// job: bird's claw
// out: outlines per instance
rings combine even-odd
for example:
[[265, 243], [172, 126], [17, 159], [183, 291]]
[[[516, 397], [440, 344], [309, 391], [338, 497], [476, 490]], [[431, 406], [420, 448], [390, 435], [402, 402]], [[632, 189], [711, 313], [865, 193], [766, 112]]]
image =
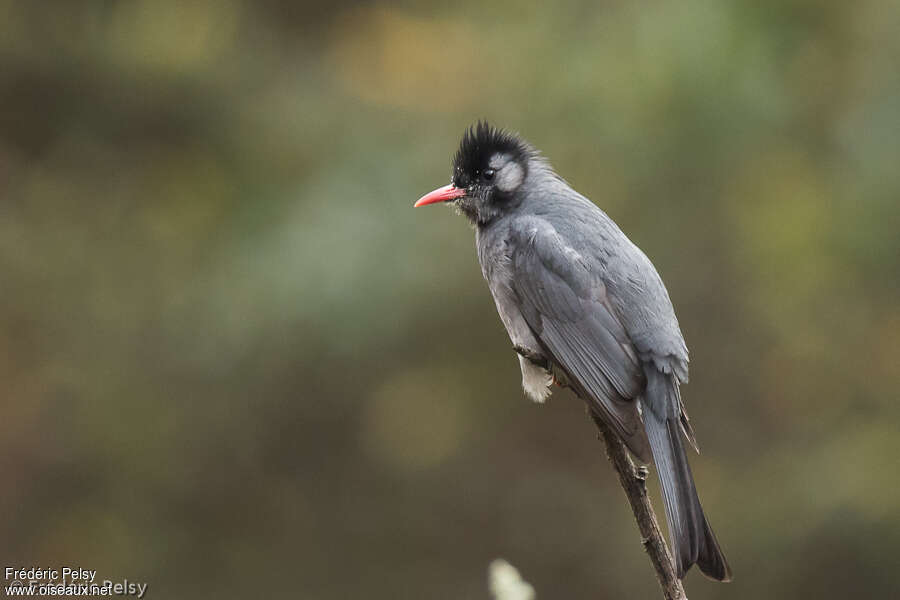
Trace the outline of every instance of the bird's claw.
[[515, 352], [532, 363], [546, 369], [548, 366], [547, 360], [539, 354], [529, 349], [519, 345], [514, 345], [513, 348]]
[[525, 358], [532, 359], [534, 355], [530, 350], [522, 346], [515, 344], [513, 347], [514, 351]]

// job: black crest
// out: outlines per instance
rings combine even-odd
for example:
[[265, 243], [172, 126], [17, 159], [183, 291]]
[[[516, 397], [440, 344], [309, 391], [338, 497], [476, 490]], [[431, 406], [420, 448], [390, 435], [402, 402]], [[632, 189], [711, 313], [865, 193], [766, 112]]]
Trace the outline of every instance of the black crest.
[[468, 180], [477, 176], [478, 172], [486, 167], [491, 156], [497, 153], [503, 153], [510, 154], [515, 160], [524, 162], [527, 157], [532, 153], [530, 146], [516, 134], [491, 126], [485, 121], [479, 121], [474, 125], [468, 128], [463, 136], [458, 150], [453, 159], [453, 167], [452, 180], [463, 188]]

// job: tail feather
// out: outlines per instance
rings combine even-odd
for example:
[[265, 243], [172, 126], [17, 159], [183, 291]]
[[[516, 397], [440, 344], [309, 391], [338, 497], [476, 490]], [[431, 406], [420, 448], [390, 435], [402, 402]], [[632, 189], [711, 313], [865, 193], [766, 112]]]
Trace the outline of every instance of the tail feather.
[[671, 544], [678, 577], [683, 578], [688, 569], [695, 563], [705, 575], [717, 580], [728, 582], [731, 578], [731, 571], [701, 506], [687, 458], [680, 430], [684, 422], [681, 417], [681, 404], [676, 383], [669, 377], [650, 367], [649, 372], [643, 415], [650, 445], [660, 480]]

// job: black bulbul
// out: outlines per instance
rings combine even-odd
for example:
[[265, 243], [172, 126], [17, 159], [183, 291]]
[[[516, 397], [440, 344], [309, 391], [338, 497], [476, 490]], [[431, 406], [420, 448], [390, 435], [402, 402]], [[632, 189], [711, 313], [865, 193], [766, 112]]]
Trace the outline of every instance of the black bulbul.
[[680, 396], [679, 385], [688, 381], [688, 352], [666, 288], [650, 260], [599, 207], [570, 187], [532, 146], [518, 136], [480, 122], [465, 132], [453, 161], [451, 184], [428, 193], [415, 203], [415, 207], [449, 201], [474, 224], [478, 257], [501, 319], [519, 356], [524, 392], [540, 403], [550, 395], [554, 380], [573, 389], [643, 462], [653, 459], [658, 472], [678, 578], [696, 563], [703, 573], [716, 580], [729, 581], [732, 573], [699, 502], [682, 436], [696, 449], [696, 439]]

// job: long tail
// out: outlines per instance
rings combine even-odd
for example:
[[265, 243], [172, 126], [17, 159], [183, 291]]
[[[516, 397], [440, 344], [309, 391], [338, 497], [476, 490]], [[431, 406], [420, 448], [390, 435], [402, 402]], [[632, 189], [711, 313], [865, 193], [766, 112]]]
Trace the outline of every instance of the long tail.
[[731, 581], [731, 570], [702, 509], [691, 472], [681, 434], [681, 427], [694, 444], [693, 435], [683, 413], [678, 386], [672, 375], [666, 375], [651, 367], [647, 369], [647, 387], [644, 400], [643, 418], [660, 481], [668, 526], [678, 577], [682, 579], [692, 564], [697, 564], [702, 572], [715, 580]]

